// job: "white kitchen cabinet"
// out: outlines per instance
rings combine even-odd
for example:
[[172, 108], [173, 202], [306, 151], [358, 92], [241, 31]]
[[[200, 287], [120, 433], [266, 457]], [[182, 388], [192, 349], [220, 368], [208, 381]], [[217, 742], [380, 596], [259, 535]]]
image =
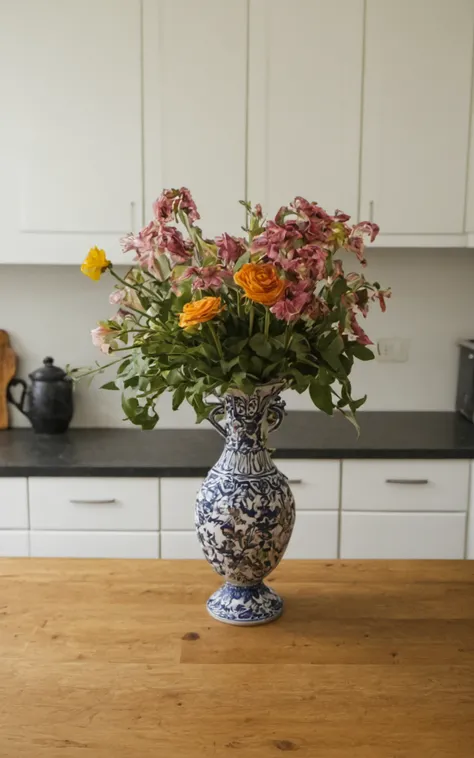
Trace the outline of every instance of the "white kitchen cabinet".
[[8, 529], [4, 530], [0, 530], [0, 557], [29, 557], [29, 532], [26, 530], [21, 530]]
[[163, 188], [187, 186], [193, 194], [202, 218], [200, 223], [205, 234], [211, 236], [225, 232], [240, 234], [246, 216], [238, 201], [245, 199], [247, 15], [247, 2], [240, 0], [144, 0], [144, 124], [145, 146], [145, 198], [146, 218], [150, 216], [152, 203]]
[[2, 157], [6, 156], [5, 174], [3, 159], [0, 180], [0, 204], [10, 230], [7, 240], [3, 237], [0, 261], [15, 263], [76, 263], [82, 261], [89, 247], [96, 244], [105, 248], [110, 258], [122, 260], [117, 237], [142, 223], [141, 26], [140, 0], [19, 0], [1, 5], [0, 48], [9, 59], [2, 62], [2, 110]]
[[161, 531], [161, 550], [160, 554], [162, 559], [204, 559], [203, 550], [194, 531]]
[[28, 529], [29, 524], [28, 517], [28, 502], [27, 479], [18, 477], [6, 477], [0, 479], [0, 529]]
[[29, 478], [30, 525], [32, 530], [56, 530], [157, 531], [159, 527], [159, 479], [149, 478], [105, 478], [99, 477], [55, 478]]
[[31, 530], [30, 535], [30, 556], [36, 557], [104, 558], [159, 558], [159, 533], [153, 532], [62, 531], [41, 531]]
[[331, 213], [338, 207], [356, 217], [358, 202], [361, 93], [363, 49], [363, 0], [292, 0], [291, 4], [283, 0], [250, 0], [248, 164], [249, 200], [260, 203], [273, 216], [280, 206], [301, 195], [318, 202]]
[[160, 494], [161, 516], [160, 521], [162, 530], [194, 530], [194, 512], [196, 497], [198, 491], [204, 479], [195, 477], [167, 477], [160, 480]]
[[377, 513], [343, 512], [341, 523], [341, 541], [340, 558], [347, 559], [460, 559], [464, 557], [466, 513]]
[[343, 462], [342, 473], [342, 509], [361, 511], [466, 511], [469, 497], [469, 461], [457, 460], [352, 460]]
[[379, 244], [407, 244], [424, 246], [464, 244], [464, 212], [471, 84], [474, 17], [474, 3], [470, 0], [367, 0], [366, 16], [365, 69], [363, 104], [361, 199], [360, 215], [364, 218], [372, 216], [382, 229]]
[[317, 512], [302, 511], [296, 513], [296, 519], [293, 533], [284, 558], [301, 559], [328, 559], [337, 558], [338, 546], [338, 513], [321, 511]]
[[275, 464], [289, 480], [290, 486], [294, 496], [297, 510], [337, 510], [339, 506], [339, 495], [340, 461], [328, 461], [281, 459], [275, 458]]

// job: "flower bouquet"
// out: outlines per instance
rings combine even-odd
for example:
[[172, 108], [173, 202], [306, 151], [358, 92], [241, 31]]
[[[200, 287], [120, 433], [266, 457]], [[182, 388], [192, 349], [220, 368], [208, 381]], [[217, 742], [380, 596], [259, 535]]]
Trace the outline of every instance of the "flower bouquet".
[[379, 228], [369, 221], [349, 226], [349, 216], [338, 210], [332, 216], [315, 203], [298, 197], [267, 222], [260, 206], [243, 203], [248, 214], [244, 237], [223, 234], [213, 239], [206, 238], [197, 224], [200, 215], [188, 189], [166, 190], [154, 204], [154, 219], [137, 234], [128, 234], [123, 241], [124, 252], [135, 252], [135, 266], [121, 279], [102, 249], [91, 249], [81, 270], [94, 280], [107, 270], [118, 282], [109, 299], [119, 307], [116, 317], [101, 322], [92, 332], [93, 342], [113, 360], [81, 374], [93, 374], [115, 365], [117, 378], [104, 385], [104, 389], [121, 390], [124, 414], [143, 429], [153, 429], [158, 419], [157, 400], [164, 391], [171, 392], [174, 410], [186, 399], [194, 408], [198, 422], [206, 418], [227, 438], [223, 453], [206, 478], [197, 497], [195, 522], [197, 533], [207, 560], [227, 581], [206, 603], [210, 614], [221, 621], [239, 625], [262, 624], [277, 618], [282, 610], [282, 599], [262, 581], [281, 560], [291, 535], [295, 517], [294, 501], [286, 477], [277, 469], [267, 450], [267, 436], [283, 419], [282, 390], [308, 391], [315, 406], [330, 415], [336, 410], [357, 425], [355, 414], [366, 398], [354, 399], [349, 378], [355, 360], [371, 360], [370, 340], [359, 323], [375, 300], [384, 311], [389, 291], [367, 281], [362, 272], [345, 273], [338, 251], [347, 250], [365, 267], [364, 235], [374, 240]]

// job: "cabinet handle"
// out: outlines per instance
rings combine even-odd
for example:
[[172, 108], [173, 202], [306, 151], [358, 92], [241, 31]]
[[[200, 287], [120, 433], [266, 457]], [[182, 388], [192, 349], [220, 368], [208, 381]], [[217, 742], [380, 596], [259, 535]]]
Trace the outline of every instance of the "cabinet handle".
[[427, 479], [385, 479], [386, 483], [389, 484], [414, 485], [427, 485], [430, 481]]
[[99, 505], [106, 504], [112, 504], [117, 502], [115, 498], [109, 499], [71, 499], [68, 501], [72, 504], [95, 504]]
[[374, 202], [373, 200], [369, 202], [369, 222], [372, 223], [373, 223], [374, 215]]
[[288, 479], [288, 483], [291, 484], [302, 484], [303, 482], [303, 480], [301, 479], [296, 478], [292, 479]]
[[130, 227], [132, 232], [135, 232], [135, 205], [136, 205], [134, 201], [130, 201]]

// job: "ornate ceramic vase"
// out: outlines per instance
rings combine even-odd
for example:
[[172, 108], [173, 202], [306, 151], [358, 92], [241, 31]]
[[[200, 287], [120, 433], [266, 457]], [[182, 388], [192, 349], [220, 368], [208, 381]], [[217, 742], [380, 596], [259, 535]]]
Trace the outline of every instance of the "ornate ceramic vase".
[[[223, 586], [213, 594], [207, 603], [208, 612], [217, 620], [236, 625], [253, 625], [267, 623], [277, 618], [282, 613], [283, 601], [275, 591], [264, 584], [263, 580], [278, 564], [283, 556], [292, 533], [295, 516], [294, 500], [286, 477], [276, 468], [267, 448], [267, 435], [281, 424], [284, 413], [284, 404], [279, 395], [283, 384], [260, 385], [250, 397], [237, 390], [229, 391], [211, 413], [210, 421], [225, 438], [225, 447], [216, 465], [211, 469], [198, 494], [195, 513], [196, 528], [206, 559], [225, 580]], [[224, 412], [225, 416], [224, 428], [215, 418]]]

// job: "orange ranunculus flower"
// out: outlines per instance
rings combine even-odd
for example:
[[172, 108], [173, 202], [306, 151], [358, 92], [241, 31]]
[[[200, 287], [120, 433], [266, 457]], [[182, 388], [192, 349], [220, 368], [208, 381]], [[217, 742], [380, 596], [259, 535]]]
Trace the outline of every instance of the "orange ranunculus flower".
[[246, 295], [249, 299], [267, 306], [273, 306], [281, 297], [286, 287], [286, 281], [282, 279], [278, 276], [277, 269], [270, 263], [263, 264], [251, 263], [246, 263], [234, 276], [235, 282], [244, 289]]
[[184, 328], [191, 327], [204, 322], [210, 321], [224, 309], [220, 297], [207, 296], [199, 300], [189, 302], [183, 306], [183, 310], [179, 315], [179, 325]]

